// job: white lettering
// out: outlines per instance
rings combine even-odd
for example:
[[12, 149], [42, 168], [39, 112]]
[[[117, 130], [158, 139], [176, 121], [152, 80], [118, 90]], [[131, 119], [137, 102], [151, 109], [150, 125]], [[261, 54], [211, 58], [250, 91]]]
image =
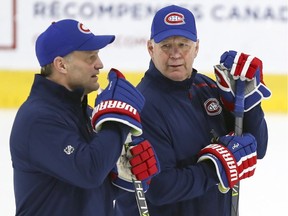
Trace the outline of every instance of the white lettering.
[[95, 111], [96, 113], [103, 110], [110, 109], [115, 109], [126, 110], [135, 115], [137, 114], [137, 110], [132, 106], [131, 105], [121, 101], [116, 101], [110, 100], [108, 101], [104, 101], [99, 104], [95, 107]]
[[127, 109], [126, 106], [129, 105], [124, 102], [118, 101], [118, 102], [115, 107], [121, 109]]
[[236, 169], [230, 169], [230, 175], [231, 181], [235, 181], [238, 180], [238, 173]]
[[108, 101], [107, 107], [104, 107], [109, 109], [110, 108], [115, 108], [117, 106], [118, 102], [119, 101]]
[[227, 166], [229, 169], [230, 177], [231, 181], [235, 181], [238, 180], [238, 173], [236, 164], [232, 155], [225, 147], [218, 144], [213, 144], [209, 146], [211, 148], [218, 152], [221, 156], [226, 162]]
[[224, 154], [222, 155], [226, 162], [227, 161], [231, 161], [232, 160], [234, 164], [234, 161], [230, 153], [226, 153], [228, 154]]
[[214, 150], [218, 151], [221, 155], [222, 154], [228, 153], [227, 149], [223, 147], [220, 147]]
[[108, 102], [106, 101], [101, 103], [100, 103], [98, 107], [98, 110], [101, 110], [106, 109], [107, 105]]

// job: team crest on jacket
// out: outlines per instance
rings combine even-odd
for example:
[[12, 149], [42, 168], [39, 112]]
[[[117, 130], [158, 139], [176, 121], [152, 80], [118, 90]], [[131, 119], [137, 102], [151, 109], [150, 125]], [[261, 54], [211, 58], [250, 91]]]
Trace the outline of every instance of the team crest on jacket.
[[211, 98], [207, 99], [204, 103], [204, 106], [206, 111], [208, 115], [213, 116], [220, 114], [222, 110], [222, 108], [219, 103], [219, 101], [215, 98]]

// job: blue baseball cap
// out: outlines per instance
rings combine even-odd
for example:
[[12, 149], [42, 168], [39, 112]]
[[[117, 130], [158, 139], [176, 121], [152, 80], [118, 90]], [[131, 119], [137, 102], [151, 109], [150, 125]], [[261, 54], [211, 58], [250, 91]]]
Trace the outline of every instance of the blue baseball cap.
[[75, 20], [69, 19], [65, 19], [57, 22], [53, 22], [37, 39], [35, 49], [37, 58], [41, 67], [46, 65], [52, 63], [54, 59], [58, 56], [64, 57], [66, 55], [74, 51], [87, 51], [98, 50], [113, 42], [115, 39], [115, 35], [95, 35], [87, 28], [81, 23]]
[[154, 17], [151, 28], [151, 35], [150, 39], [154, 39], [155, 42], [158, 43], [167, 38], [173, 36], [182, 36], [187, 38], [195, 42], [197, 41], [197, 33], [194, 15], [188, 9], [174, 5], [173, 5], [162, 8], [157, 12]]

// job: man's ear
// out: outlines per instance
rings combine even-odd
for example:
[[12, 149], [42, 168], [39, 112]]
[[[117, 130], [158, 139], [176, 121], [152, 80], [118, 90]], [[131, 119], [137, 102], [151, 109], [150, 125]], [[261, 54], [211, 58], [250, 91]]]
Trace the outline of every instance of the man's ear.
[[154, 42], [152, 40], [148, 40], [147, 43], [147, 49], [149, 53], [150, 57], [152, 56], [154, 47]]
[[66, 73], [67, 65], [65, 59], [63, 57], [57, 56], [53, 61], [53, 65], [56, 70], [61, 73]]
[[199, 48], [199, 39], [197, 39], [197, 41], [195, 45], [195, 51], [194, 58], [196, 58], [198, 54]]

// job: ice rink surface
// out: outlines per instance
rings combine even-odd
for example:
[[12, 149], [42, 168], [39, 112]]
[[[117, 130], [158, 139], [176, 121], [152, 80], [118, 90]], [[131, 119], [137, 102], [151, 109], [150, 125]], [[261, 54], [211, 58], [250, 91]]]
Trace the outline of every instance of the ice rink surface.
[[[288, 182], [288, 137], [285, 136], [288, 134], [288, 115], [270, 114], [266, 114], [266, 119], [269, 131], [269, 140], [267, 154], [263, 160], [259, 160], [255, 174], [253, 178], [241, 181], [240, 200], [240, 216], [255, 216], [288, 215], [288, 194], [288, 190], [286, 186]], [[15, 210], [13, 188], [13, 175], [9, 147], [9, 138], [12, 125], [16, 112], [16, 110], [0, 110], [0, 173], [0, 216], [10, 216], [15, 215]]]

